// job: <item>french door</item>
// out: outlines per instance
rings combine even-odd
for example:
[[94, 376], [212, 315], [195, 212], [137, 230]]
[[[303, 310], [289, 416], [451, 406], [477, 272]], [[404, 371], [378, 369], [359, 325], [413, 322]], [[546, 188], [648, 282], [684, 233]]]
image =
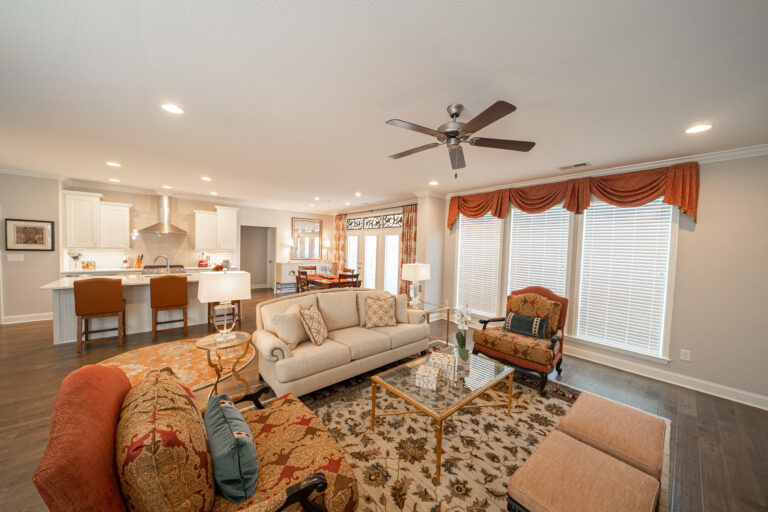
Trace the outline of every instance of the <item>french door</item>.
[[374, 230], [360, 230], [347, 236], [346, 251], [346, 267], [355, 269], [360, 275], [361, 287], [387, 290], [394, 295], [398, 293], [400, 264], [400, 229], [376, 229]]

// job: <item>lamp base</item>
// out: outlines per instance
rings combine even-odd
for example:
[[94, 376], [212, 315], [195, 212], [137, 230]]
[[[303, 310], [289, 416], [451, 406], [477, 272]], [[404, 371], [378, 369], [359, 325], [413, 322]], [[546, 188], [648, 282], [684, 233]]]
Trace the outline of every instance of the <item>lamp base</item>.
[[[214, 325], [218, 331], [218, 335], [216, 337], [216, 341], [226, 341], [235, 338], [235, 334], [231, 332], [234, 327], [236, 315], [235, 306], [229, 301], [214, 306]], [[216, 324], [217, 313], [220, 311], [224, 311], [224, 321], [223, 326]], [[232, 324], [227, 328], [227, 319], [229, 313], [223, 310], [231, 310], [232, 318]]]

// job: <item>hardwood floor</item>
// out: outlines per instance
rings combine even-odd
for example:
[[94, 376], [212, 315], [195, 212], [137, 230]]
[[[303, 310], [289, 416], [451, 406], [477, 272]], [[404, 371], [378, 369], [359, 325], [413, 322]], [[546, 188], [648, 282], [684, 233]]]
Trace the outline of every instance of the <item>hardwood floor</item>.
[[[768, 412], [693, 391], [637, 376], [586, 361], [569, 357], [564, 360], [562, 377], [552, 373], [551, 378], [672, 420], [671, 444], [672, 506], [675, 511], [768, 511]], [[4, 412], [0, 417], [0, 460], [2, 464], [0, 483], [0, 511], [46, 510], [31, 480], [31, 475], [42, 457], [47, 442], [51, 407], [61, 382], [66, 375], [84, 364], [96, 363], [122, 352], [151, 345], [151, 333], [128, 335], [124, 347], [118, 347], [117, 342], [89, 345], [78, 355], [73, 344], [53, 346], [51, 321], [0, 326], [0, 406]], [[274, 296], [270, 290], [255, 292], [253, 300], [244, 302], [242, 330], [251, 331], [255, 329], [255, 303]], [[443, 336], [445, 332], [444, 320], [431, 323], [431, 331], [434, 336]], [[158, 343], [183, 338], [182, 332], [160, 333]], [[207, 332], [205, 326], [192, 326], [188, 338], [199, 337]], [[253, 380], [257, 371], [255, 364], [249, 367], [248, 377]], [[203, 401], [205, 392], [198, 396]]]

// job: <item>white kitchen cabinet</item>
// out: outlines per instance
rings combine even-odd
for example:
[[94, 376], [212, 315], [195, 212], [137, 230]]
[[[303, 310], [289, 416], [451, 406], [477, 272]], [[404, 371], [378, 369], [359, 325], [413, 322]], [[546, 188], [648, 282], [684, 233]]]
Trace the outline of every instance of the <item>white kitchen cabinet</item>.
[[99, 247], [100, 215], [100, 200], [101, 194], [78, 192], [68, 192], [64, 194], [65, 210], [65, 243], [67, 248], [95, 248]]
[[217, 212], [194, 210], [195, 216], [195, 250], [215, 250], [217, 247]]
[[237, 208], [217, 206], [217, 249], [222, 250], [235, 250], [237, 246], [237, 233], [238, 229], [237, 214], [238, 210]]
[[100, 237], [99, 246], [103, 248], [114, 248], [129, 249], [131, 244], [130, 208], [133, 205], [124, 203], [100, 202]]

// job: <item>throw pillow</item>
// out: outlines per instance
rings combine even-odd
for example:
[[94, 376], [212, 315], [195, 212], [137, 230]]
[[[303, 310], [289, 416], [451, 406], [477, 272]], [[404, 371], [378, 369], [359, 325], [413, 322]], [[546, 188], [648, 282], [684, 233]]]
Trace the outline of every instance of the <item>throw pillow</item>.
[[183, 386], [170, 368], [150, 372], [128, 392], [123, 402], [116, 434], [116, 466], [123, 496], [129, 510], [138, 512], [164, 510], [187, 512], [211, 511], [215, 496], [215, 489], [204, 422], [191, 391]]
[[306, 332], [299, 314], [300, 307], [295, 303], [287, 309], [285, 313], [272, 315], [272, 322], [277, 336], [288, 345], [291, 350], [295, 349], [300, 343], [308, 339]]
[[310, 340], [317, 345], [322, 345], [328, 335], [328, 332], [322, 316], [318, 308], [314, 304], [308, 308], [299, 310], [299, 314], [304, 328]]
[[378, 299], [371, 297], [366, 297], [366, 328], [389, 326], [395, 326], [397, 322], [395, 313], [396, 299], [393, 295], [382, 299]]
[[551, 300], [534, 293], [518, 294], [510, 295], [507, 300], [506, 311], [529, 316], [547, 318], [546, 338], [550, 338], [556, 334], [558, 323], [559, 323], [562, 304], [557, 301]]
[[376, 290], [372, 291], [361, 291], [357, 292], [357, 304], [359, 319], [359, 327], [365, 327], [366, 321], [366, 298], [371, 297], [379, 299], [385, 298], [390, 296], [389, 292], [383, 291], [379, 291]]
[[204, 418], [210, 449], [214, 478], [218, 492], [226, 498], [235, 503], [240, 503], [254, 494], [257, 484], [259, 465], [252, 432], [242, 415], [228, 395], [215, 395], [209, 400]]
[[511, 312], [507, 312], [503, 328], [508, 331], [538, 338], [545, 338], [545, 334], [548, 320], [546, 318], [527, 316], [518, 314]]

